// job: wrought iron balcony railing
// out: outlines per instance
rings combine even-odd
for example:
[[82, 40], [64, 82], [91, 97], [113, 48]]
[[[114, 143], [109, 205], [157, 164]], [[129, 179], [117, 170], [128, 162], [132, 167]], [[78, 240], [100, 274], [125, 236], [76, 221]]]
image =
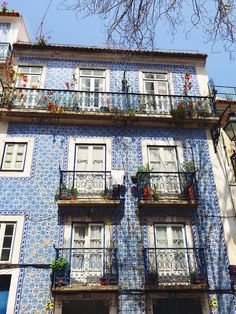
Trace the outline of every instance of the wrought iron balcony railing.
[[193, 201], [197, 199], [197, 190], [196, 185], [195, 172], [137, 172], [137, 185], [138, 189], [139, 199], [154, 200], [156, 201], [160, 199], [181, 199], [186, 200]]
[[120, 186], [113, 186], [111, 180], [111, 171], [60, 171], [60, 182], [59, 193], [58, 198], [62, 200], [63, 199], [70, 199], [72, 200], [82, 198], [95, 198], [102, 197], [106, 198], [119, 199], [120, 195]]
[[9, 43], [5, 43], [1, 42], [0, 45], [0, 61], [6, 61], [7, 57], [10, 56], [11, 52], [11, 45]]
[[148, 94], [112, 92], [95, 92], [68, 90], [31, 88], [16, 88], [12, 91], [8, 87], [4, 86], [2, 96], [0, 102], [0, 107], [26, 109], [46, 110], [55, 113], [60, 113], [65, 111], [82, 112], [110, 112], [123, 114], [126, 113], [131, 116], [137, 113], [142, 113], [158, 115], [171, 115], [182, 117], [202, 117], [213, 116], [215, 113], [213, 98], [211, 97], [176, 95]]
[[60, 270], [55, 270], [52, 274], [52, 283], [54, 287], [57, 287], [76, 284], [90, 285], [99, 284], [103, 285], [112, 284], [118, 284], [117, 252], [117, 248], [56, 248], [56, 259], [60, 259], [62, 258], [68, 262], [68, 266], [64, 269]]
[[145, 274], [145, 280], [146, 284], [155, 285], [185, 285], [202, 284], [207, 285], [207, 276], [204, 252], [204, 249], [200, 248], [148, 248], [144, 250]]

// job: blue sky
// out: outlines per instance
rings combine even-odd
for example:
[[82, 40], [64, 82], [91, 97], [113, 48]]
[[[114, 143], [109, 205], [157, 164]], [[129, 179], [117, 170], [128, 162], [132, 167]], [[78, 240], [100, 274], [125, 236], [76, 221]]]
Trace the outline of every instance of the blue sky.
[[[52, 4], [48, 12], [44, 22], [44, 33], [51, 36], [50, 42], [62, 44], [95, 45], [101, 46], [105, 44], [105, 33], [101, 22], [95, 17], [87, 19], [79, 19], [73, 11], [58, 10], [58, 5], [61, 0], [53, 0]], [[210, 44], [204, 43], [205, 39], [201, 32], [196, 31], [191, 34], [190, 38], [186, 39], [181, 28], [173, 40], [163, 26], [158, 33], [158, 40], [157, 49], [189, 50], [196, 50], [208, 54], [207, 65], [207, 69], [208, 77], [213, 79], [216, 85], [236, 86], [236, 60], [230, 61], [228, 54], [224, 52], [224, 49], [219, 46], [214, 48], [214, 52], [212, 52], [212, 48]], [[17, 11], [23, 15], [27, 27], [32, 41], [34, 39], [37, 31], [50, 0], [8, 0], [8, 8]], [[236, 58], [236, 51], [234, 55]]]

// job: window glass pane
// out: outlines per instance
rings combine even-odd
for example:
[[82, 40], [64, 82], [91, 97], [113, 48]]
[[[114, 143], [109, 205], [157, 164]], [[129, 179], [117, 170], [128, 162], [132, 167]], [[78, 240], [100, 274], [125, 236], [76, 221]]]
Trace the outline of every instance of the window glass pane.
[[103, 70], [93, 70], [93, 75], [96, 76], [105, 76], [105, 71]]
[[173, 226], [172, 229], [172, 236], [173, 246], [178, 247], [183, 247], [184, 245], [184, 241], [183, 236], [182, 227], [178, 226]]
[[76, 225], [78, 226], [74, 226], [74, 248], [81, 248], [85, 247], [85, 226], [80, 226]]
[[18, 72], [23, 73], [30, 73], [30, 68], [28, 67], [19, 67], [18, 70]]
[[149, 79], [154, 79], [154, 73], [144, 73], [144, 78]]
[[165, 73], [156, 73], [155, 78], [158, 80], [167, 80], [167, 74]]
[[8, 236], [9, 237], [4, 237], [3, 246], [3, 248], [11, 248], [12, 241], [12, 237]]
[[165, 94], [163, 95], [167, 94], [167, 83], [163, 82], [157, 82], [157, 92], [160, 94]]
[[94, 91], [98, 92], [102, 92], [104, 87], [104, 79], [95, 79], [94, 90]]
[[2, 249], [1, 257], [1, 261], [9, 261], [10, 255], [10, 249]]
[[88, 76], [86, 75], [91, 76], [92, 74], [92, 70], [86, 69], [81, 69], [80, 72], [81, 75], [86, 76], [84, 75]]
[[167, 230], [166, 226], [156, 226], [156, 247], [168, 247], [167, 232]]
[[5, 230], [5, 235], [13, 235], [14, 229], [14, 224], [7, 224]]
[[154, 94], [154, 82], [145, 82], [145, 89], [146, 93], [150, 94]]
[[42, 68], [40, 67], [31, 67], [30, 69], [30, 73], [35, 74], [41, 74], [42, 72]]
[[82, 78], [81, 81], [81, 89], [84, 91], [91, 91], [91, 80], [87, 78]]

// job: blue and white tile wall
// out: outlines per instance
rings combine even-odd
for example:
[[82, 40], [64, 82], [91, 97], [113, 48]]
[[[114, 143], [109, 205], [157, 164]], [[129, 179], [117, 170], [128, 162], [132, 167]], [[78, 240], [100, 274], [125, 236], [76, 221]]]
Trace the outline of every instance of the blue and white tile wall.
[[[21, 263], [27, 263], [46, 264], [51, 262], [55, 255], [53, 244], [57, 246], [62, 245], [63, 224], [58, 224], [58, 209], [54, 199], [55, 192], [59, 186], [59, 166], [66, 168], [68, 152], [68, 141], [70, 137], [108, 137], [112, 139], [112, 169], [124, 169], [126, 174], [126, 188], [124, 213], [115, 233], [118, 245], [119, 281], [122, 291], [141, 290], [143, 286], [143, 271], [142, 248], [147, 242], [145, 227], [141, 228], [137, 213], [137, 199], [131, 194], [131, 187], [130, 174], [137, 171], [138, 166], [142, 164], [141, 145], [141, 139], [159, 139], [163, 140], [172, 139], [182, 141], [186, 160], [193, 157], [199, 170], [197, 175], [201, 204], [198, 210], [199, 218], [194, 220], [193, 231], [196, 246], [203, 246], [207, 248], [207, 266], [209, 277], [210, 289], [215, 290], [230, 289], [230, 283], [227, 267], [227, 258], [221, 222], [219, 218], [220, 213], [205, 134], [204, 130], [159, 128], [125, 128], [101, 126], [86, 126], [33, 124], [9, 123], [8, 136], [29, 136], [35, 138], [35, 143], [31, 175], [27, 178], [0, 178], [0, 213], [8, 212], [13, 215], [20, 212], [26, 214], [26, 222], [21, 255]], [[35, 269], [34, 267], [21, 270], [18, 286], [15, 313], [21, 314], [46, 313], [45, 305], [50, 298], [50, 269]], [[199, 92], [195, 68], [161, 65], [152, 66], [146, 65], [114, 63], [110, 65], [111, 71], [111, 91], [118, 91], [123, 74], [126, 69], [129, 84], [133, 83], [133, 91], [138, 91], [138, 68], [167, 70], [172, 70], [174, 89], [176, 93], [182, 93], [182, 76], [187, 71], [192, 73], [196, 93]], [[65, 81], [70, 80], [76, 66], [79, 62], [25, 58], [21, 62], [48, 65], [45, 87], [52, 88], [64, 88]], [[143, 296], [128, 293], [119, 295], [119, 312], [136, 314], [145, 312], [145, 308]], [[227, 294], [212, 294], [218, 301], [218, 308], [213, 310], [213, 314], [231, 314], [236, 313], [234, 296]], [[99, 66], [107, 64], [100, 62], [83, 63]]]

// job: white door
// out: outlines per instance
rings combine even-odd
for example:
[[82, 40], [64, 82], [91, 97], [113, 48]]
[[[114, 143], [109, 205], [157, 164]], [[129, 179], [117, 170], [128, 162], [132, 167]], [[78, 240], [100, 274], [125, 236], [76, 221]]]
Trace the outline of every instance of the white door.
[[161, 195], [170, 196], [170, 197], [180, 193], [180, 186], [178, 170], [177, 156], [175, 147], [167, 146], [148, 146], [148, 161], [151, 168], [154, 173], [151, 176], [151, 186]]
[[97, 282], [102, 275], [103, 269], [103, 258], [104, 254], [103, 250], [104, 246], [104, 228], [102, 224], [75, 224], [73, 230], [72, 250], [71, 263], [71, 277], [73, 282], [86, 282], [90, 283]]
[[104, 189], [105, 189], [107, 177], [105, 171], [105, 145], [86, 145], [80, 144], [82, 145], [76, 145], [75, 164], [75, 181], [74, 185], [77, 189], [80, 196], [99, 196]]
[[184, 225], [158, 224], [154, 225], [155, 240], [156, 254], [158, 274], [160, 284], [161, 283], [170, 283], [173, 281], [181, 283], [182, 282], [188, 282], [188, 259], [186, 245], [185, 240]]
[[[144, 93], [150, 95], [146, 97], [146, 109], [148, 112], [152, 112], [158, 114], [169, 114], [170, 112], [170, 98], [168, 97], [169, 93], [168, 87], [167, 74], [165, 73], [143, 73], [144, 77]], [[159, 95], [157, 96], [151, 96], [153, 95]]]
[[81, 102], [82, 110], [89, 111], [95, 111], [99, 110], [100, 107], [105, 105], [104, 101], [106, 97], [104, 96], [106, 95], [101, 92], [105, 92], [105, 70], [82, 69], [80, 71], [80, 88], [82, 92], [82, 97]]

